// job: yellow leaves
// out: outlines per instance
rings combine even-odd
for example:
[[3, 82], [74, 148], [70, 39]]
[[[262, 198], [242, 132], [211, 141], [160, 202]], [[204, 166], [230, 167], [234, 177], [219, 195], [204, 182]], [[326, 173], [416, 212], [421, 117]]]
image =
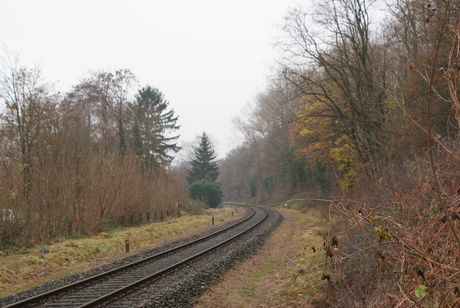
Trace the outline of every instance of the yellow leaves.
[[299, 135], [303, 137], [311, 135], [315, 134], [314, 133], [314, 131], [306, 128], [304, 129], [303, 129], [299, 131]]
[[331, 155], [334, 160], [339, 163], [339, 170], [343, 172], [347, 172], [351, 167], [352, 161], [350, 153], [351, 148], [347, 145], [344, 146], [339, 148], [335, 148], [331, 149]]
[[329, 164], [332, 160], [336, 162], [338, 170], [342, 173], [342, 178], [340, 181], [341, 188], [346, 190], [352, 187], [356, 183], [358, 175], [358, 171], [356, 167], [356, 155], [354, 150], [350, 144], [350, 139], [346, 134], [339, 135], [331, 128], [336, 126], [340, 123], [338, 119], [325, 116], [315, 116], [327, 113], [324, 103], [314, 99], [313, 97], [303, 97], [303, 104], [297, 111], [298, 118], [293, 124], [291, 128], [291, 141], [296, 149], [296, 155], [308, 157], [313, 162], [318, 162], [325, 165]]
[[296, 156], [305, 156], [314, 163], [320, 163], [324, 165], [329, 165], [331, 161], [335, 161], [342, 176], [340, 183], [341, 187], [345, 190], [350, 188], [356, 183], [359, 171], [356, 166], [356, 154], [353, 148], [350, 144], [350, 139], [347, 135], [338, 133], [340, 130], [335, 129], [343, 122], [338, 118], [334, 116], [334, 109], [323, 101], [312, 95], [307, 95], [302, 98], [302, 105], [296, 112], [298, 117], [291, 127], [290, 135], [292, 144], [295, 149]]
[[338, 168], [343, 174], [343, 178], [340, 183], [342, 189], [348, 189], [352, 187], [356, 182], [358, 174], [356, 169], [355, 158], [355, 154], [353, 148], [349, 145], [348, 140], [348, 136], [342, 135], [335, 143], [336, 147], [331, 149], [331, 156], [338, 164]]
[[291, 142], [295, 149], [296, 155], [308, 157], [313, 163], [318, 162], [325, 165], [331, 160], [330, 153], [331, 142], [333, 134], [331, 128], [333, 123], [331, 118], [327, 117], [317, 116], [324, 113], [324, 104], [311, 96], [305, 96], [301, 107], [297, 109], [297, 120], [291, 125], [290, 136]]

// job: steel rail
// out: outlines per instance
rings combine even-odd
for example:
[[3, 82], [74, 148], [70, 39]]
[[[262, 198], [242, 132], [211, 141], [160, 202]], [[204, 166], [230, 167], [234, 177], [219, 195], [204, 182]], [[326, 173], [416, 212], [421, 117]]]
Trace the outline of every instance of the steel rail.
[[[179, 251], [188, 247], [191, 247], [221, 234], [241, 225], [256, 215], [256, 212], [253, 207], [241, 205], [231, 204], [248, 208], [251, 212], [243, 218], [235, 221], [234, 223], [227, 227], [192, 241], [142, 259], [90, 277], [31, 297], [6, 306], [3, 308], [9, 308], [26, 307], [35, 304], [45, 302], [48, 298], [62, 294], [76, 288], [93, 283], [98, 280], [102, 279], [139, 266]], [[160, 276], [181, 266], [180, 263], [176, 265], [173, 265], [163, 270], [145, 277], [122, 288], [118, 291], [114, 291], [101, 297], [106, 299], [122, 292], [126, 292], [129, 288], [133, 288], [141, 284], [150, 279]], [[235, 237], [229, 239], [208, 249], [203, 254], [215, 249], [234, 239]], [[185, 262], [189, 262], [196, 259], [202, 255], [199, 253], [182, 261]], [[96, 299], [88, 303], [78, 307], [90, 307], [86, 305], [93, 305], [100, 300]], [[264, 208], [265, 216], [261, 221], [265, 220], [268, 214]], [[247, 231], [244, 231], [237, 234], [239, 236]], [[258, 224], [254, 224], [250, 229], [254, 228]]]
[[76, 308], [83, 308], [94, 307], [102, 304], [108, 301], [112, 298], [116, 297], [120, 295], [128, 292], [147, 282], [148, 281], [164, 275], [177, 269], [190, 262], [195, 260], [216, 249], [226, 244], [247, 233], [262, 223], [268, 216], [268, 212], [262, 208], [265, 213], [264, 217], [248, 228], [225, 240], [213, 246], [177, 263], [172, 265], [169, 267], [157, 272], [150, 275], [131, 284], [121, 288], [106, 295], [98, 298], [94, 300]]

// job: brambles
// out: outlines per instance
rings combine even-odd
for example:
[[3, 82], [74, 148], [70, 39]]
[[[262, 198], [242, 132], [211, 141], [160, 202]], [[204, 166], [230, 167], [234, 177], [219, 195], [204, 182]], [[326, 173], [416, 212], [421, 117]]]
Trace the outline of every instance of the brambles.
[[[460, 197], [455, 184], [459, 179], [460, 169], [456, 161], [452, 161], [449, 155], [438, 152], [437, 159], [439, 179], [442, 184], [443, 198], [446, 208], [442, 209], [436, 198], [432, 175], [429, 169], [424, 168], [422, 160], [415, 164], [405, 163], [404, 174], [389, 185], [366, 186], [367, 193], [361, 192], [360, 197], [368, 201], [359, 202], [350, 198], [337, 199], [331, 205], [331, 211], [334, 223], [334, 230], [341, 240], [340, 250], [334, 251], [334, 265], [330, 273], [330, 279], [335, 283], [330, 290], [330, 296], [334, 301], [339, 300], [346, 307], [356, 307], [355, 298], [362, 298], [366, 300], [362, 307], [392, 307], [407, 303], [417, 307], [454, 306], [459, 302], [459, 296], [456, 292], [460, 279], [457, 274], [460, 263], [458, 256], [459, 246], [456, 240], [460, 207]], [[455, 229], [449, 228], [448, 219], [454, 224]], [[398, 191], [390, 191], [389, 186], [398, 188]]]

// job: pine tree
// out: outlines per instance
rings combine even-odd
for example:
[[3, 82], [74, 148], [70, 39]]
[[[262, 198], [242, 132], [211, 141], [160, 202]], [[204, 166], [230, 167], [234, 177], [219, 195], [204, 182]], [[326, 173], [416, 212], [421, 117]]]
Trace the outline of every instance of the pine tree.
[[136, 100], [133, 106], [135, 117], [133, 131], [133, 146], [135, 154], [142, 159], [146, 168], [150, 168], [156, 164], [169, 163], [172, 159], [171, 153], [176, 153], [180, 148], [177, 144], [178, 135], [172, 136], [168, 136], [180, 128], [176, 123], [179, 118], [174, 115], [174, 110], [168, 110], [169, 102], [165, 100], [163, 93], [157, 89], [150, 86], [147, 86], [139, 90], [136, 96]]
[[195, 158], [191, 162], [191, 169], [190, 169], [187, 177], [187, 181], [189, 185], [195, 182], [205, 179], [210, 181], [215, 182], [219, 174], [218, 160], [216, 160], [216, 155], [212, 147], [212, 145], [206, 133], [202, 133], [200, 144], [195, 149]]

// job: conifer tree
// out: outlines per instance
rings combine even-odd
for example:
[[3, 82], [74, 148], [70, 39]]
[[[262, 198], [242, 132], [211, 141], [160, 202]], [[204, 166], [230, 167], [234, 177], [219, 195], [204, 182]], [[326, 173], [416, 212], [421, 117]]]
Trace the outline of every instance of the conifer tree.
[[180, 148], [177, 144], [178, 135], [170, 135], [180, 128], [177, 124], [178, 117], [174, 115], [174, 110], [168, 108], [170, 103], [165, 100], [163, 93], [157, 89], [148, 85], [140, 90], [136, 96], [136, 100], [133, 106], [135, 117], [133, 131], [133, 145], [135, 154], [143, 160], [146, 167], [149, 168], [156, 164], [169, 163], [172, 159], [171, 153], [176, 153]]
[[188, 173], [187, 180], [189, 184], [205, 179], [210, 181], [215, 182], [219, 174], [218, 160], [216, 160], [216, 155], [211, 143], [208, 137], [204, 131], [199, 144], [195, 149], [195, 158], [191, 162], [191, 168]]

